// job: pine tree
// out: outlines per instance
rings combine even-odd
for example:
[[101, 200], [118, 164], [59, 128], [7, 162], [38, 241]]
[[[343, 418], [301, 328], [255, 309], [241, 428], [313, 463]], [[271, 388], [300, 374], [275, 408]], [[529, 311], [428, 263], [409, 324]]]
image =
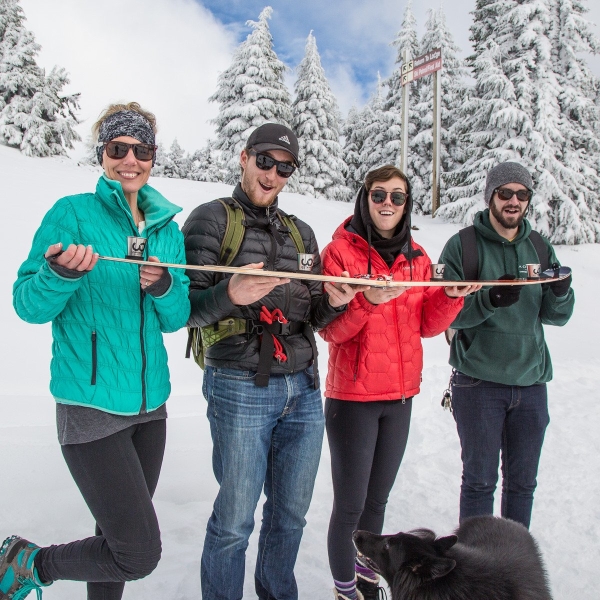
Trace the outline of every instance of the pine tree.
[[81, 139], [74, 129], [78, 122], [74, 113], [78, 108], [78, 94], [64, 95], [61, 90], [70, 82], [63, 68], [54, 67], [48, 76], [36, 63], [36, 57], [40, 49], [33, 36], [24, 26], [25, 15], [17, 0], [0, 0], [0, 139], [10, 146], [17, 147], [24, 153], [31, 156], [65, 155], [65, 148], [72, 148], [72, 142]]
[[[476, 81], [473, 97], [464, 103], [460, 119], [461, 143], [466, 143], [467, 162], [452, 174], [454, 186], [448, 190], [448, 197], [452, 202], [441, 207], [438, 214], [452, 220], [470, 222], [476, 210], [482, 208], [486, 173], [497, 164], [510, 159], [520, 162], [533, 174], [535, 191], [528, 216], [535, 227], [556, 242], [575, 242], [590, 241], [595, 238], [597, 225], [589, 222], [578, 173], [563, 162], [564, 135], [561, 126], [562, 114], [558, 99], [561, 94], [561, 86], [554, 69], [552, 57], [552, 32], [554, 21], [549, 0], [506, 0], [502, 3], [478, 0], [475, 12], [475, 23], [471, 30], [475, 53], [470, 59]], [[569, 223], [567, 236], [558, 229], [558, 220]], [[489, 30], [492, 22], [495, 30]]]
[[[585, 53], [600, 53], [600, 42], [591, 29], [591, 24], [584, 16], [588, 9], [581, 0], [554, 0], [554, 26], [551, 33], [554, 69], [561, 89], [558, 99], [562, 117], [559, 125], [563, 139], [560, 158], [569, 175], [569, 183], [574, 187], [568, 194], [572, 201], [559, 203], [554, 218], [554, 230], [553, 239], [571, 243], [582, 241], [600, 241], [600, 128], [600, 107], [595, 103], [597, 79], [593, 76], [581, 55]], [[578, 226], [583, 220], [585, 227]]]
[[227, 171], [226, 182], [232, 184], [239, 180], [239, 156], [251, 132], [257, 127], [266, 122], [275, 122], [287, 125], [291, 122], [290, 96], [283, 79], [286, 68], [274, 52], [272, 38], [268, 25], [272, 12], [272, 7], [265, 7], [259, 16], [258, 22], [248, 21], [247, 25], [253, 30], [235, 52], [231, 66], [219, 76], [217, 92], [209, 99], [220, 104], [218, 115], [214, 121], [217, 128], [216, 148], [222, 152]]
[[347, 200], [350, 192], [344, 183], [348, 171], [342, 156], [342, 150], [339, 140], [340, 124], [341, 118], [336, 100], [326, 78], [318, 52], [315, 38], [311, 32], [307, 39], [305, 55], [298, 68], [298, 77], [295, 84], [295, 98], [292, 108], [292, 127], [299, 139], [300, 163], [298, 186], [301, 193], [333, 200]]
[[209, 140], [204, 148], [193, 153], [190, 159], [190, 167], [189, 178], [196, 181], [211, 182], [222, 182], [227, 174], [219, 151], [215, 150], [214, 140]]
[[348, 169], [348, 173], [346, 183], [349, 189], [349, 195], [347, 200], [351, 201], [363, 183], [361, 176], [362, 170], [362, 166], [360, 158], [364, 141], [364, 125], [363, 121], [364, 111], [359, 111], [353, 106], [349, 111], [348, 115], [343, 125], [342, 132], [344, 139], [344, 144], [343, 148], [344, 156], [344, 160]]
[[[383, 148], [383, 164], [390, 164], [399, 165], [401, 156], [401, 129], [402, 97], [403, 88], [401, 74], [401, 69], [403, 62], [403, 53], [405, 49], [409, 50], [411, 58], [415, 58], [418, 54], [419, 47], [416, 29], [416, 20], [412, 11], [412, 0], [409, 0], [404, 12], [401, 28], [392, 44], [397, 49], [396, 68], [385, 84], [388, 90], [382, 109], [386, 113], [385, 122], [387, 129], [382, 138]], [[408, 94], [409, 102], [409, 145], [416, 131], [416, 120], [418, 116], [410, 106], [417, 97], [419, 82], [409, 84]], [[408, 155], [410, 167], [410, 149]]]
[[[426, 30], [420, 45], [419, 54], [424, 54], [435, 48], [441, 48], [443, 65], [439, 74], [441, 85], [441, 96], [440, 165], [441, 169], [440, 192], [442, 196], [446, 189], [446, 174], [458, 168], [462, 162], [462, 147], [457, 143], [453, 129], [456, 113], [462, 106], [466, 98], [468, 89], [466, 82], [467, 70], [457, 56], [460, 51], [456, 45], [446, 23], [446, 19], [441, 7], [438, 11], [430, 10], [426, 24]], [[418, 99], [414, 107], [414, 112], [417, 116], [414, 124], [415, 132], [410, 145], [410, 164], [411, 187], [415, 211], [424, 214], [431, 214], [433, 143], [433, 97], [432, 76], [427, 76], [419, 80]]]

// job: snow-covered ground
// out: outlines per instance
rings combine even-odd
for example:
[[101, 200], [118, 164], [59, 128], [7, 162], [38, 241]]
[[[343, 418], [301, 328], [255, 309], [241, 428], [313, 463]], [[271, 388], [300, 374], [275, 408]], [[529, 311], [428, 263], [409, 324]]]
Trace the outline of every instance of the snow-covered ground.
[[[0, 145], [0, 190], [3, 206], [4, 258], [0, 266], [0, 311], [2, 343], [0, 350], [0, 540], [14, 532], [42, 545], [67, 542], [93, 533], [93, 520], [65, 466], [56, 437], [53, 400], [49, 394], [50, 325], [35, 326], [19, 321], [12, 308], [12, 285], [43, 215], [58, 197], [93, 190], [99, 171], [75, 166], [70, 159], [31, 159]], [[546, 329], [555, 369], [555, 380], [549, 385], [551, 418], [542, 457], [531, 529], [544, 553], [556, 600], [591, 600], [599, 597], [596, 581], [600, 556], [600, 412], [598, 405], [600, 382], [598, 301], [600, 297], [600, 245], [556, 248], [561, 263], [572, 267], [577, 300], [575, 314], [567, 327]], [[192, 361], [184, 359], [186, 333], [182, 331], [167, 336], [174, 393], [169, 401], [168, 441], [164, 466], [155, 499], [163, 536], [163, 559], [151, 577], [126, 585], [125, 599], [199, 600], [199, 564], [206, 523], [217, 488], [211, 469], [211, 441], [201, 389], [202, 373]], [[459, 444], [451, 415], [440, 407], [441, 395], [448, 382], [447, 345], [440, 337], [425, 341], [425, 367], [421, 394], [414, 403], [412, 429], [403, 465], [391, 495], [384, 530], [390, 532], [424, 526], [446, 535], [457, 525], [460, 472]], [[326, 600], [332, 597], [326, 550], [326, 535], [332, 499], [328, 450], [325, 442], [314, 495], [296, 569], [301, 599]], [[282, 194], [281, 207], [312, 224], [322, 248], [343, 218], [352, 212], [352, 205], [318, 200], [293, 194]], [[178, 220], [181, 225], [195, 205], [228, 194], [229, 186], [154, 178], [150, 183], [184, 209]], [[427, 217], [415, 217], [415, 237], [435, 261], [446, 240], [459, 228]], [[44, 600], [80, 600], [86, 596], [83, 583], [57, 582], [44, 592]], [[252, 576], [257, 538], [253, 535], [247, 561], [246, 598], [255, 597]], [[321, 365], [325, 370], [327, 349], [320, 339]]]

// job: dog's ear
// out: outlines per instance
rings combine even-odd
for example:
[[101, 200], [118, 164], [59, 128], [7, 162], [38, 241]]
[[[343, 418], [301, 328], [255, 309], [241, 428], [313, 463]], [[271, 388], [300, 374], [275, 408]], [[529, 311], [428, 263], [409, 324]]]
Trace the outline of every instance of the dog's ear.
[[439, 538], [435, 541], [435, 545], [438, 550], [445, 552], [456, 544], [459, 538], [455, 535], [451, 535], [449, 536]]
[[444, 576], [454, 569], [456, 565], [456, 561], [452, 559], [448, 558], [441, 558], [434, 560], [431, 566], [431, 578], [436, 579]]

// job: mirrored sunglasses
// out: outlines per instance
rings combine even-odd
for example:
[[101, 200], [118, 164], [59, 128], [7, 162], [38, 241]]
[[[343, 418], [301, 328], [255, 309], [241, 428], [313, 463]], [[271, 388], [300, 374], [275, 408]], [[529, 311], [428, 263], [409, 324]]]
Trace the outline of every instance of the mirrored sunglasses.
[[256, 156], [256, 164], [259, 169], [266, 171], [270, 170], [274, 166], [276, 166], [276, 173], [281, 177], [288, 178], [292, 175], [296, 168], [294, 165], [287, 162], [277, 160], [266, 154], [260, 153], [250, 149], [249, 154]]
[[510, 200], [515, 195], [519, 201], [523, 202], [527, 202], [531, 199], [532, 195], [532, 191], [527, 189], [515, 191], [507, 188], [498, 188], [494, 191], [502, 201], [506, 201]]
[[145, 162], [153, 159], [157, 146], [143, 143], [136, 143], [132, 144], [118, 141], [111, 141], [102, 144], [108, 157], [112, 159], [122, 159], [127, 155], [130, 149], [132, 149], [136, 159]]
[[383, 190], [372, 190], [370, 193], [371, 200], [376, 204], [380, 204], [384, 202], [389, 194], [394, 205], [399, 206], [404, 205], [408, 197], [406, 193], [397, 191], [391, 192], [387, 192]]

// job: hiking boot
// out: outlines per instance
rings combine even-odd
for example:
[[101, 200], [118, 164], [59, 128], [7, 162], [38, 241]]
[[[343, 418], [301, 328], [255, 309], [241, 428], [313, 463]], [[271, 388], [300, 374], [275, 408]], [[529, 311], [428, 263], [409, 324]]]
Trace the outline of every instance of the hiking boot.
[[387, 594], [384, 589], [378, 585], [378, 582], [374, 582], [370, 580], [365, 579], [359, 576], [357, 580], [357, 589], [364, 599], [365, 600], [387, 600]]
[[40, 548], [24, 539], [18, 536], [12, 536], [4, 540], [0, 549], [0, 600], [23, 600], [31, 591], [35, 590], [39, 600], [43, 597], [41, 588], [50, 585], [41, 583], [34, 567], [34, 559]]

